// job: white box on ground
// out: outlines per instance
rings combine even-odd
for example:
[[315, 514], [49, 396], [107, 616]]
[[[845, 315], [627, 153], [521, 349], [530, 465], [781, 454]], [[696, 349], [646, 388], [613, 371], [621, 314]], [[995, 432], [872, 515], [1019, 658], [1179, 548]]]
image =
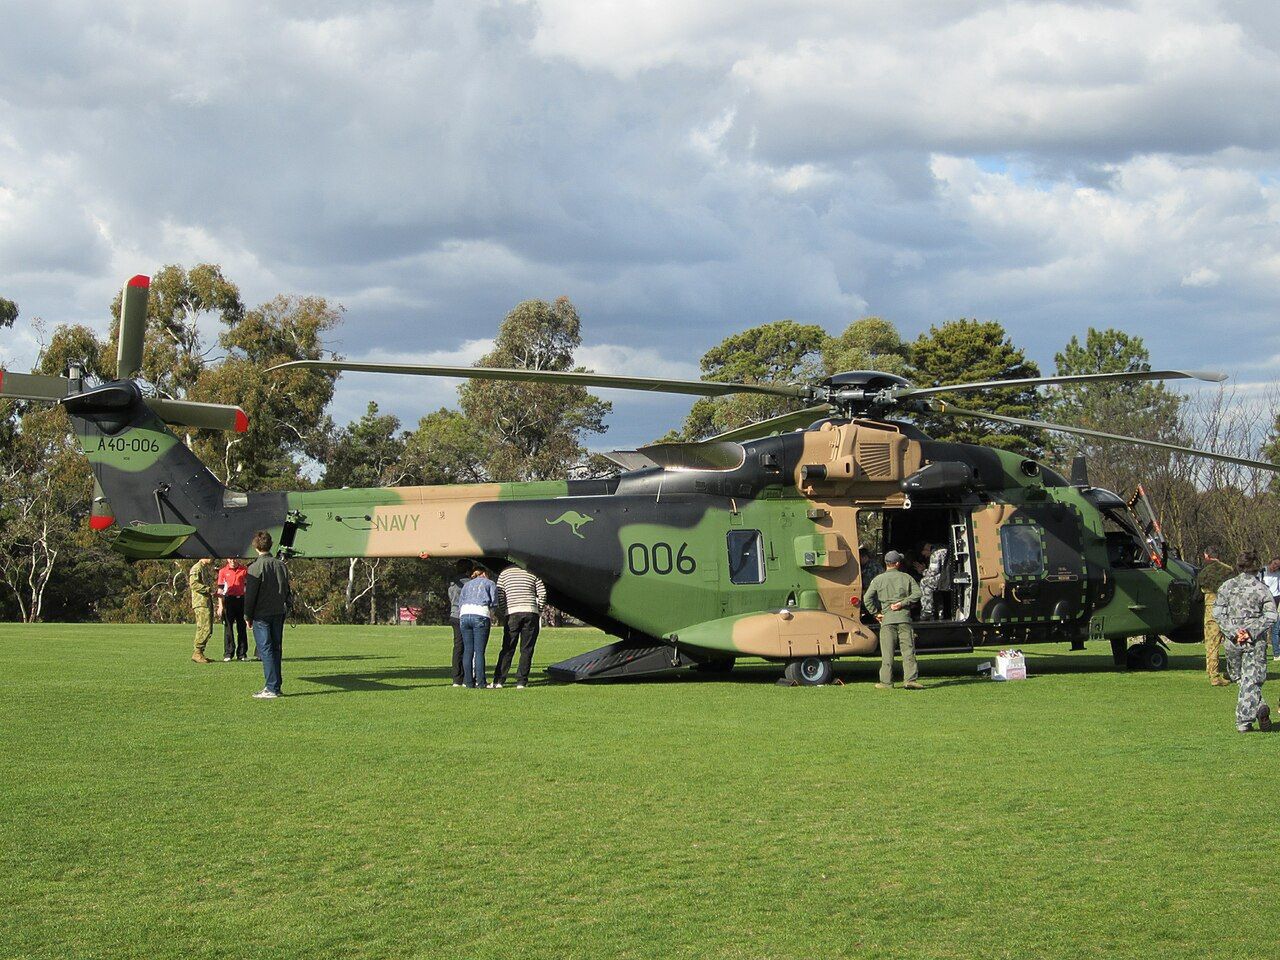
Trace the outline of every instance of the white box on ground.
[[1010, 680], [1023, 680], [1027, 677], [1025, 657], [1021, 651], [1012, 649], [999, 651], [994, 663], [992, 671], [992, 679], [1001, 681]]

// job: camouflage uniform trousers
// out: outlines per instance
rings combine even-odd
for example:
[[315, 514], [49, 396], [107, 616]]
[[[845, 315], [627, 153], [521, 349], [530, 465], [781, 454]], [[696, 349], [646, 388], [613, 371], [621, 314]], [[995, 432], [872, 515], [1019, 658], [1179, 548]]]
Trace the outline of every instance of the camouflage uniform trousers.
[[1229, 672], [1239, 676], [1239, 696], [1236, 711], [1236, 723], [1241, 726], [1254, 723], [1260, 706], [1264, 703], [1261, 690], [1267, 675], [1267, 642], [1265, 637], [1248, 644], [1239, 644], [1229, 639], [1224, 639], [1223, 645]]
[[934, 604], [935, 596], [941, 577], [941, 573], [930, 568], [922, 576], [920, 581], [921, 595], [921, 619], [932, 619], [934, 614]]
[[896, 643], [900, 647], [903, 664], [903, 682], [918, 681], [918, 666], [915, 650], [913, 629], [909, 623], [881, 623], [879, 632], [881, 656], [882, 660], [879, 679], [882, 684], [893, 684], [894, 648]]
[[935, 596], [942, 581], [948, 555], [947, 548], [937, 548], [930, 555], [927, 567], [920, 579], [921, 599], [921, 619], [933, 619], [935, 608]]
[[202, 605], [192, 605], [196, 623], [196, 630], [194, 640], [194, 653], [203, 656], [212, 634], [213, 613], [212, 600]]
[[1207, 674], [1211, 682], [1215, 680], [1229, 682], [1229, 678], [1224, 674], [1221, 668], [1219, 653], [1221, 646], [1225, 639], [1219, 626], [1212, 613], [1214, 603], [1216, 599], [1216, 592], [1205, 594], [1204, 621], [1204, 628], [1206, 667]]

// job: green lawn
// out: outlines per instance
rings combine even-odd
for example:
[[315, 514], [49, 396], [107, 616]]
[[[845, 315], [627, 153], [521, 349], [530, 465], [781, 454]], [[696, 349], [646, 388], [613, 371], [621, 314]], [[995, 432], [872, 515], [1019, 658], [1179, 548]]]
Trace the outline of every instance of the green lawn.
[[[1209, 687], [1193, 648], [1178, 648], [1165, 674], [1114, 673], [1103, 646], [1082, 655], [1057, 647], [1029, 657], [1030, 681], [1003, 685], [974, 679], [979, 656], [923, 659], [925, 692], [875, 691], [870, 661], [843, 664], [844, 687], [776, 687], [777, 667], [747, 666], [726, 679], [472, 691], [450, 688], [448, 629], [300, 627], [285, 633], [285, 699], [259, 702], [260, 664], [189, 663], [189, 627], [0, 626], [0, 955], [20, 957], [617, 957], [674, 958], [965, 957], [1256, 957], [1270, 954], [1280, 910], [1274, 879], [1280, 842], [1280, 739], [1233, 732], [1234, 689]], [[538, 660], [549, 663], [601, 642], [593, 631], [544, 634]]]

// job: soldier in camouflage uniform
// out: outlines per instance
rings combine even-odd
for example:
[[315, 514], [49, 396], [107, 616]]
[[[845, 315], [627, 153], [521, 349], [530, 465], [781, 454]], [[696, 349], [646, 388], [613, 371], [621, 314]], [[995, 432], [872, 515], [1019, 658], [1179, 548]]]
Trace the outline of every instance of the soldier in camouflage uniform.
[[1269, 590], [1252, 575], [1257, 566], [1256, 555], [1244, 554], [1237, 564], [1238, 575], [1220, 585], [1213, 608], [1213, 613], [1226, 638], [1223, 643], [1230, 671], [1239, 674], [1239, 696], [1236, 711], [1237, 730], [1242, 733], [1252, 731], [1255, 719], [1263, 731], [1271, 730], [1269, 706], [1263, 701], [1261, 690], [1267, 674], [1267, 645], [1270, 630], [1277, 618], [1276, 606]]
[[205, 655], [205, 648], [211, 637], [212, 631], [214, 578], [211, 558], [201, 558], [194, 563], [188, 574], [188, 584], [196, 625], [192, 661], [203, 664], [211, 662]]
[[1235, 573], [1230, 566], [1218, 558], [1218, 548], [1209, 545], [1203, 552], [1204, 565], [1198, 573], [1196, 582], [1204, 597], [1204, 612], [1203, 616], [1207, 674], [1212, 685], [1217, 686], [1230, 685], [1231, 681], [1221, 670], [1219, 653], [1224, 637], [1213, 612], [1218, 590], [1223, 583]]
[[864, 606], [880, 623], [880, 644], [882, 663], [877, 688], [886, 689], [893, 687], [893, 663], [895, 641], [900, 648], [903, 662], [904, 689], [923, 689], [918, 680], [918, 665], [916, 659], [910, 607], [921, 599], [920, 589], [914, 578], [900, 569], [903, 558], [896, 550], [885, 554], [886, 571], [875, 577], [865, 591], [863, 599]]
[[935, 619], [935, 594], [941, 590], [949, 589], [949, 581], [947, 577], [947, 561], [949, 553], [946, 547], [935, 547], [927, 542], [923, 547], [921, 553], [922, 558], [927, 558], [927, 564], [920, 581], [921, 596], [921, 619], [926, 620]]

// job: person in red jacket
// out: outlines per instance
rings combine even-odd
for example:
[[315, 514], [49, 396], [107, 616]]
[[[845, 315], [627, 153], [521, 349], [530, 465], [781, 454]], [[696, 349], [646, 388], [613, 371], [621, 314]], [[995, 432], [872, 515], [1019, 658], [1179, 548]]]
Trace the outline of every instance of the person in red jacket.
[[224, 625], [224, 662], [230, 662], [233, 658], [240, 661], [247, 660], [247, 636], [244, 615], [244, 599], [248, 569], [239, 558], [230, 558], [218, 573], [216, 590], [217, 602], [217, 615]]

